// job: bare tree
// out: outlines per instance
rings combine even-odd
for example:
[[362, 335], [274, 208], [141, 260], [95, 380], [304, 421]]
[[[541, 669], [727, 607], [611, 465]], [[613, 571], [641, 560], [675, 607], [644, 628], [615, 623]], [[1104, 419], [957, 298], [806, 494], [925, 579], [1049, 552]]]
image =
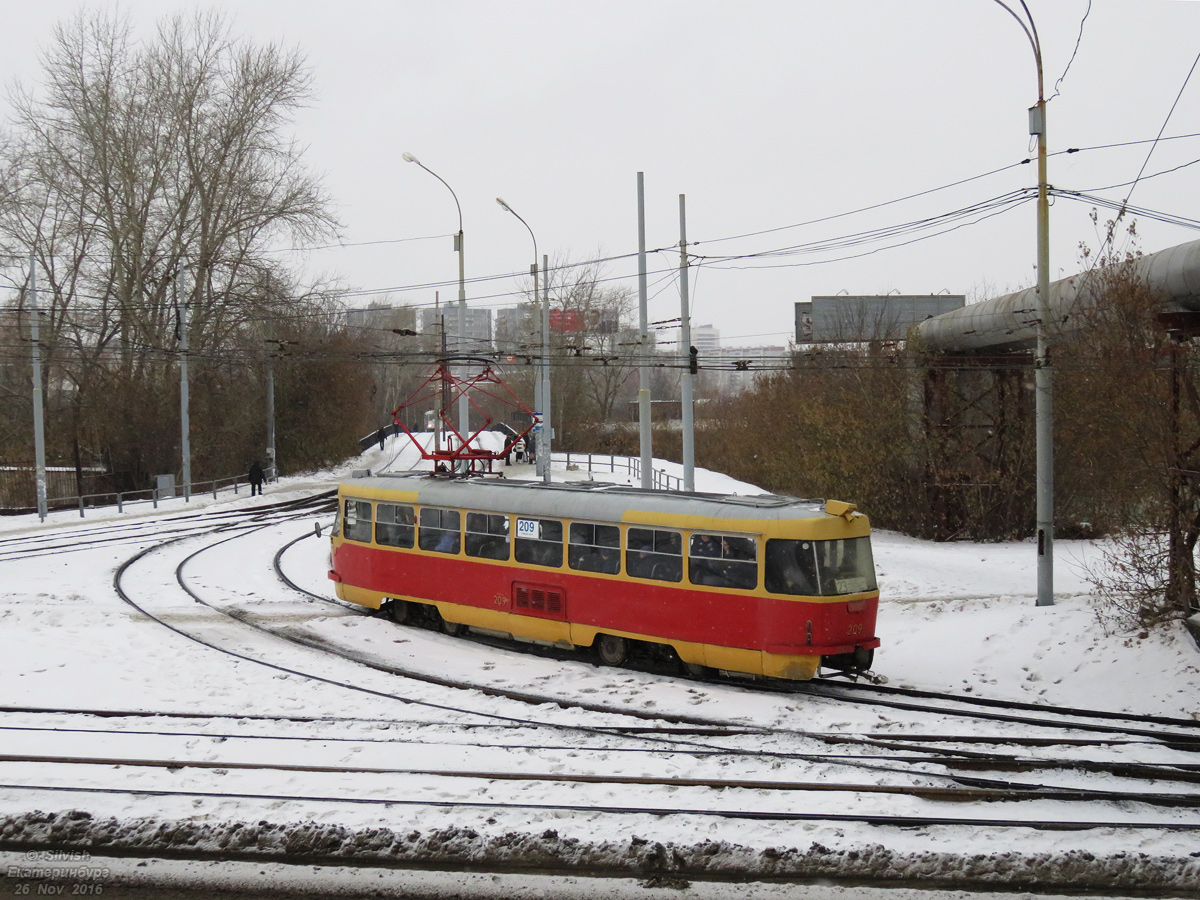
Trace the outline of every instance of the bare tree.
[[13, 135], [0, 149], [5, 202], [0, 202], [0, 227], [14, 252], [35, 253], [42, 275], [39, 305], [50, 313], [42, 331], [49, 385], [62, 385], [77, 441], [85, 424], [134, 475], [141, 476], [173, 459], [173, 438], [158, 423], [170, 420], [171, 395], [161, 389], [175, 364], [182, 309], [186, 305], [191, 349], [199, 355], [227, 353], [238, 345], [239, 332], [260, 320], [289, 312], [297, 294], [277, 289], [295, 281], [268, 252], [281, 242], [301, 243], [336, 229], [325, 192], [303, 166], [300, 151], [284, 133], [292, 115], [308, 100], [311, 79], [299, 52], [237, 40], [219, 14], [180, 15], [162, 22], [154, 38], [137, 44], [127, 19], [87, 10], [56, 29], [44, 56], [40, 91], [13, 91]]
[[1067, 509], [1096, 523], [1101, 531], [1116, 533], [1105, 571], [1092, 574], [1103, 617], [1123, 626], [1146, 626], [1187, 616], [1197, 608], [1195, 552], [1200, 536], [1200, 402], [1196, 386], [1199, 358], [1189, 339], [1193, 329], [1186, 315], [1165, 313], [1165, 303], [1126, 265], [1139, 254], [1130, 251], [1101, 257], [1089, 271], [1091, 303], [1075, 312], [1087, 322], [1076, 339], [1063, 347], [1059, 361], [1063, 415], [1056, 425], [1067, 464], [1062, 489]]

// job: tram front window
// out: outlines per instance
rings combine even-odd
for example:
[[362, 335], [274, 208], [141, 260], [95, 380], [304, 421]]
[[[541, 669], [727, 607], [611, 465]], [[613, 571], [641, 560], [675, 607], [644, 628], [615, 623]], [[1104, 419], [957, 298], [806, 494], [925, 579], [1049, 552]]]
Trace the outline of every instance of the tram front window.
[[793, 540], [767, 540], [765, 586], [772, 593], [820, 596], [833, 596], [877, 590], [877, 586], [869, 537], [819, 541]]

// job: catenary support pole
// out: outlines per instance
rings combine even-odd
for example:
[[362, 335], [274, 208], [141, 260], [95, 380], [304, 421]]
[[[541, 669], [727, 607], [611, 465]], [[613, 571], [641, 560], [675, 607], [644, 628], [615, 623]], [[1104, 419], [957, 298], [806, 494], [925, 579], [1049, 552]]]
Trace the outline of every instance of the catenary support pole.
[[268, 356], [267, 365], [267, 443], [266, 452], [268, 460], [267, 478], [271, 483], [278, 479], [276, 451], [275, 409], [274, 384], [274, 367], [273, 360]]
[[639, 324], [638, 350], [639, 356], [639, 438], [642, 488], [649, 489], [653, 487], [650, 372], [649, 354], [647, 259], [646, 250], [644, 188], [644, 173], [637, 172]]
[[176, 273], [175, 285], [176, 301], [180, 327], [180, 363], [181, 437], [182, 479], [185, 502], [190, 502], [191, 486], [190, 431], [188, 359], [189, 305], [185, 297], [180, 301], [179, 281], [182, 277], [182, 270]]
[[1039, 321], [1035, 378], [1036, 454], [1038, 557], [1037, 606], [1054, 606], [1054, 573], [1053, 569], [1054, 519], [1053, 379], [1046, 331], [1049, 324], [1049, 290], [1050, 276], [1048, 222], [1049, 216], [1047, 173], [1046, 106], [1042, 90], [1042, 78], [1039, 54], [1039, 96], [1037, 121], [1038, 157], [1037, 259], [1038, 265], [1038, 315]]
[[44, 416], [42, 386], [40, 342], [40, 310], [37, 297], [35, 254], [31, 251], [29, 272], [28, 291], [30, 314], [30, 333], [32, 348], [32, 394], [34, 425], [36, 498], [39, 520], [44, 521], [48, 513], [47, 480], [45, 453]]
[[1053, 569], [1054, 538], [1053, 383], [1049, 344], [1050, 307], [1049, 214], [1047, 165], [1047, 123], [1040, 41], [1031, 15], [1022, 2], [1030, 26], [1026, 31], [1034, 51], [1038, 85], [1038, 103], [1029, 111], [1030, 133], [1037, 136], [1038, 160], [1037, 246], [1038, 298], [1038, 320], [1035, 371], [1036, 502], [1038, 566], [1037, 577], [1037, 606], [1054, 606]]
[[679, 348], [682, 365], [681, 384], [683, 489], [688, 492], [695, 491], [694, 474], [694, 450], [693, 383], [691, 348], [690, 301], [687, 249], [685, 195], [679, 194], [680, 245], [680, 275], [681, 319]]
[[[458, 353], [464, 355], [469, 353], [467, 333], [468, 329], [467, 325], [468, 317], [465, 286], [464, 236], [460, 216], [460, 229], [456, 236], [455, 245], [458, 251], [459, 272], [458, 301]], [[459, 430], [465, 442], [470, 436], [469, 399], [464, 391], [459, 398]], [[466, 471], [470, 464], [465, 459], [462, 464], [462, 471]], [[463, 374], [466, 375], [466, 367], [464, 363]]]
[[542, 390], [543, 410], [542, 432], [543, 436], [542, 448], [539, 452], [539, 461], [544, 455], [543, 480], [548, 485], [551, 481], [552, 442], [553, 438], [550, 365], [550, 308], [548, 262], [548, 255], [542, 255], [542, 285], [543, 295], [542, 318], [542, 352], [543, 362], [542, 366], [543, 386]]

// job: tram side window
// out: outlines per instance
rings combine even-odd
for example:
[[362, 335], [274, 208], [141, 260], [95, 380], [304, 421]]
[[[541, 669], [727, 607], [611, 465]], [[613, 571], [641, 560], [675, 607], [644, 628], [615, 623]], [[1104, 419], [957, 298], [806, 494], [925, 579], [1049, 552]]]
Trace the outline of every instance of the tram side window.
[[420, 549], [442, 553], [457, 554], [460, 548], [460, 513], [456, 510], [433, 508], [422, 508], [420, 512], [420, 528], [418, 541]]
[[375, 532], [376, 542], [381, 545], [408, 548], [412, 548], [414, 544], [414, 510], [413, 506], [378, 503], [376, 507], [376, 523]]
[[699, 533], [691, 536], [689, 544], [689, 581], [694, 584], [737, 589], [753, 589], [758, 585], [757, 543], [753, 538], [725, 535]]
[[515, 545], [515, 559], [519, 562], [533, 565], [551, 567], [561, 567], [563, 558], [563, 526], [561, 521], [548, 519], [538, 519], [518, 518]]
[[371, 539], [372, 526], [371, 513], [371, 505], [370, 501], [347, 499], [344, 504], [343, 535], [346, 539], [369, 543]]
[[466, 518], [465, 552], [467, 556], [491, 559], [504, 560], [509, 559], [509, 518], [505, 515], [468, 512]]
[[580, 523], [572, 523], [569, 528], [569, 542], [568, 563], [571, 569], [609, 574], [618, 574], [620, 569], [620, 529], [615, 526]]
[[626, 571], [630, 576], [679, 583], [682, 579], [682, 534], [676, 531], [636, 528], [630, 527], [627, 534]]

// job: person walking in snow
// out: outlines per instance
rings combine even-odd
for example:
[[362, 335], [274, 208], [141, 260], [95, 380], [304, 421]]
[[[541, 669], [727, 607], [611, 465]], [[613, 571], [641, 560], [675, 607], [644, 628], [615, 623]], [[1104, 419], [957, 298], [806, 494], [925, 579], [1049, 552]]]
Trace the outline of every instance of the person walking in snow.
[[264, 471], [259, 460], [255, 460], [249, 470], [248, 477], [251, 487], [251, 495], [262, 495], [262, 486], [265, 480]]

